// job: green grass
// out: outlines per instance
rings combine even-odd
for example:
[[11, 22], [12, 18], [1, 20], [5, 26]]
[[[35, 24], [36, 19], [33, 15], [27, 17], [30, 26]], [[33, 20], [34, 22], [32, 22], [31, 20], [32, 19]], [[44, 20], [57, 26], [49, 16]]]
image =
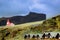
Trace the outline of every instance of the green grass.
[[[60, 21], [60, 16], [56, 16], [58, 17], [55, 17], [55, 19], [52, 18], [47, 20], [39, 21], [26, 23], [12, 26], [6, 26], [0, 27], [0, 39], [1, 40], [1, 38], [4, 38], [6, 40], [24, 40], [23, 36], [26, 34], [38, 34], [44, 32], [60, 32], [60, 23], [59, 19]], [[6, 36], [7, 33], [8, 33], [10, 34]]]
[[[2, 37], [1, 36], [5, 37], [3, 38], [6, 40], [24, 40], [23, 36], [25, 36], [23, 35], [29, 33], [27, 34], [31, 33], [35, 33], [31, 31], [30, 28], [36, 26], [38, 24], [42, 24], [44, 22], [42, 21], [37, 21], [35, 22], [25, 23], [23, 24], [11, 26], [6, 26], [0, 27], [0, 33], [1, 37], [0, 35], [0, 40], [1, 40]], [[7, 32], [9, 32], [11, 33], [7, 36], [5, 36]], [[13, 35], [15, 34], [15, 36], [14, 37], [10, 37]], [[16, 34], [14, 33], [17, 32]], [[4, 34], [5, 35], [3, 35], [3, 34]]]

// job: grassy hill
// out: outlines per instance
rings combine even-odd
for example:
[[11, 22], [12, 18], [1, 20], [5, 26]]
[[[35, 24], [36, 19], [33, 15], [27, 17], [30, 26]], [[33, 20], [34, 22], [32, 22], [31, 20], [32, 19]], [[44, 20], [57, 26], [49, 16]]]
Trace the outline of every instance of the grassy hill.
[[60, 15], [57, 16], [46, 20], [40, 21], [32, 22], [18, 25], [12, 26], [6, 26], [0, 27], [0, 40], [24, 40], [23, 36], [25, 35], [23, 34], [34, 34], [46, 32], [60, 32]]
[[[26, 34], [30, 32], [32, 27], [35, 27], [43, 23], [43, 21], [38, 21], [36, 22], [32, 22], [23, 24], [12, 26], [6, 26], [0, 27], [0, 40], [2, 40], [4, 38], [6, 40], [25, 40], [23, 38], [24, 34]], [[33, 31], [32, 33], [34, 33]]]

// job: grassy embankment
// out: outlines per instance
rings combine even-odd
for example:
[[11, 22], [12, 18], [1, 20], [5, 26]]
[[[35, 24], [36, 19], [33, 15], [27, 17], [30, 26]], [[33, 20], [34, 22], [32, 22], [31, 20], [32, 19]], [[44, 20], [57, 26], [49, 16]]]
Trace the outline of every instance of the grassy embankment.
[[25, 40], [23, 38], [24, 34], [33, 34], [46, 32], [60, 32], [60, 15], [57, 16], [43, 21], [32, 22], [18, 25], [12, 26], [6, 26], [0, 27], [0, 40], [3, 40], [1, 39], [6, 40]]

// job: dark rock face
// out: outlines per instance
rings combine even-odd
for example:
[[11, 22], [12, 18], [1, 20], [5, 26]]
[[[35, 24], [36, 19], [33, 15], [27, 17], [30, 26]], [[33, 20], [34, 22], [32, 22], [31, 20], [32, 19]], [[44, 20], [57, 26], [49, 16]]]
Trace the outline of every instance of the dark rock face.
[[5, 26], [7, 21], [5, 20], [7, 19], [3, 19], [3, 21], [1, 18], [0, 22], [0, 26]]
[[[46, 19], [46, 15], [41, 13], [41, 14], [36, 13], [34, 12], [30, 12], [28, 15], [24, 16], [15, 16], [7, 18], [4, 18], [5, 21], [2, 21], [1, 19], [0, 23], [1, 25], [0, 26], [5, 25], [6, 25], [6, 20], [9, 19], [11, 19], [9, 20], [15, 24], [20, 24], [30, 22], [38, 21], [45, 20]], [[4, 23], [5, 22], [5, 24], [1, 24]]]

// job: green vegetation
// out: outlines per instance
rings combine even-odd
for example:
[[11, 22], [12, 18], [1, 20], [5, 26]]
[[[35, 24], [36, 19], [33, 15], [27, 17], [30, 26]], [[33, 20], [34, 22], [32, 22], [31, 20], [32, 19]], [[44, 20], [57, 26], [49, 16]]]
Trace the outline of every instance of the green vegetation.
[[0, 40], [24, 40], [23, 36], [26, 34], [34, 34], [46, 32], [60, 32], [60, 15], [57, 16], [52, 18], [51, 18], [47, 20], [40, 21], [27, 23], [13, 26], [8, 26], [0, 27]]

